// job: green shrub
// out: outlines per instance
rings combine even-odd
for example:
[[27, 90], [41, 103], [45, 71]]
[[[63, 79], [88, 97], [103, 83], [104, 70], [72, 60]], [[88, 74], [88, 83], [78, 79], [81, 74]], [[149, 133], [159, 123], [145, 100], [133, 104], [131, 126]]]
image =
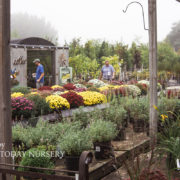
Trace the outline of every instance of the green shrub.
[[130, 114], [131, 118], [133, 118], [135, 120], [145, 120], [147, 123], [149, 119], [149, 102], [147, 98], [148, 97], [143, 97], [141, 98], [135, 98], [130, 107]]
[[15, 87], [11, 89], [12, 94], [13, 93], [16, 92], [20, 92], [24, 94], [26, 94], [30, 93], [30, 88], [28, 87], [24, 87], [18, 86], [20, 87]]
[[117, 133], [117, 129], [115, 124], [109, 121], [97, 120], [95, 121], [90, 124], [89, 131], [90, 136], [93, 142], [105, 142], [110, 141], [116, 137]]
[[21, 149], [25, 146], [26, 149], [26, 142], [27, 134], [27, 130], [26, 128], [22, 128], [24, 127], [20, 124], [18, 124], [12, 127], [12, 139], [14, 148], [19, 149]]
[[163, 97], [159, 99], [158, 102], [158, 112], [159, 116], [163, 114], [165, 114], [169, 116], [169, 118], [173, 116], [172, 115], [175, 111], [176, 107], [177, 109], [178, 103], [179, 100], [175, 99], [169, 99], [165, 97]]
[[102, 119], [106, 120], [111, 121], [116, 124], [119, 129], [120, 125], [121, 127], [124, 121], [127, 117], [127, 111], [121, 106], [113, 105], [112, 104], [109, 108], [105, 109], [103, 114], [104, 118]]
[[[20, 163], [21, 166], [27, 166], [34, 167], [45, 168], [52, 169], [54, 168], [54, 164], [51, 160], [51, 158], [47, 153], [45, 150], [36, 148], [31, 148], [33, 149], [28, 150], [23, 157], [21, 162]], [[50, 171], [38, 170], [30, 168], [19, 168], [20, 170], [25, 171], [41, 172], [42, 173], [51, 174], [52, 172]]]
[[41, 121], [40, 119], [35, 127], [27, 126], [29, 127], [24, 128], [20, 125], [17, 125], [13, 127], [13, 144], [21, 145], [21, 144], [25, 146], [25, 147], [29, 149], [30, 148], [39, 146], [43, 145], [48, 146], [56, 146], [58, 141], [58, 138], [62, 138], [66, 133], [71, 133], [71, 131], [77, 131], [81, 129], [81, 125], [80, 122], [66, 123], [61, 123], [51, 124], [45, 121]]
[[48, 114], [52, 112], [50, 108], [49, 109], [49, 105], [44, 98], [39, 95], [32, 95], [27, 97], [29, 98], [28, 99], [32, 101], [34, 104], [34, 110], [33, 112], [35, 116], [45, 115]]
[[91, 148], [91, 143], [90, 138], [86, 130], [80, 130], [78, 131], [72, 131], [68, 133], [66, 133], [63, 137], [59, 139], [59, 144], [61, 151], [64, 151], [67, 156], [80, 156], [83, 151], [88, 150]]

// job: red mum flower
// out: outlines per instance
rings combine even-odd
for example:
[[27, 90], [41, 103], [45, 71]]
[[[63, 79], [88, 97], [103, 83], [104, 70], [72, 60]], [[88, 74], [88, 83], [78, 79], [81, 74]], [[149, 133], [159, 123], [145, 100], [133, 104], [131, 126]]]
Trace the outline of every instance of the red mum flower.
[[78, 108], [79, 106], [83, 106], [84, 104], [84, 102], [82, 96], [81, 96], [74, 92], [71, 91], [67, 93], [60, 95], [64, 98], [67, 99], [68, 103], [69, 102], [71, 108]]

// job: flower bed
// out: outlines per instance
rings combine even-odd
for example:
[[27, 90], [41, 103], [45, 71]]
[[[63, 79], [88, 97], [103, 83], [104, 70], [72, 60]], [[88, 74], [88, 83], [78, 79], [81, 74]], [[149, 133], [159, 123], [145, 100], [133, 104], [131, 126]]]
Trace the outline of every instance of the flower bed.
[[[113, 81], [110, 85], [100, 80], [96, 79], [92, 79], [87, 83], [83, 83], [83, 82], [75, 84], [69, 83], [63, 86], [57, 85], [51, 86], [44, 86], [38, 89], [33, 89], [22, 87], [17, 88], [12, 90], [11, 98], [23, 97], [27, 98], [30, 96], [36, 104], [34, 111], [31, 115], [32, 116], [46, 115], [51, 111], [47, 110], [44, 110], [44, 107], [49, 106], [52, 112], [57, 111], [73, 108], [77, 108], [80, 106], [91, 106], [106, 103], [112, 101], [115, 96], [119, 98], [130, 95], [134, 97], [147, 94], [148, 86], [149, 81], [140, 81], [138, 82], [134, 81], [130, 84], [124, 84], [123, 86], [121, 81]], [[42, 105], [43, 100], [48, 103], [44, 106]], [[36, 102], [36, 97], [38, 97], [38, 102]], [[36, 96], [33, 99], [32, 96]]]

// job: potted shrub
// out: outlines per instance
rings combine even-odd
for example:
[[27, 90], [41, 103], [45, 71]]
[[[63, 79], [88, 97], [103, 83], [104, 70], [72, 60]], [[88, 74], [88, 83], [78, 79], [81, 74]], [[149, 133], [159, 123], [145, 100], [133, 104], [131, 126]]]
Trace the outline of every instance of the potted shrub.
[[126, 139], [125, 128], [126, 126], [127, 128], [127, 113], [125, 109], [121, 106], [118, 106], [116, 103], [115, 105], [111, 105], [109, 108], [104, 111], [104, 119], [110, 121], [111, 121], [117, 125], [118, 134], [117, 135], [115, 138], [115, 140], [124, 140]]
[[149, 117], [149, 110], [148, 99], [143, 97], [144, 98], [135, 99], [133, 103], [132, 101], [133, 105], [132, 108], [130, 114], [131, 112], [131, 117], [133, 117], [134, 118], [133, 127], [134, 132], [143, 132], [147, 130], [148, 123]]
[[112, 150], [111, 140], [112, 140], [116, 137], [117, 133], [117, 129], [115, 124], [109, 121], [108, 121], [99, 120], [95, 121], [90, 124], [89, 131], [90, 136], [94, 145], [95, 155], [96, 159], [105, 159], [110, 157], [112, 153], [111, 154]]
[[34, 104], [34, 110], [33, 112], [35, 117], [37, 117], [41, 115], [46, 115], [52, 112], [52, 111], [49, 106], [49, 105], [44, 98], [37, 94], [38, 95], [31, 95], [27, 97], [27, 98], [33, 102]]
[[[50, 154], [49, 156], [44, 148], [44, 151], [41, 147], [41, 149], [35, 148], [33, 148], [25, 152], [25, 154], [22, 159], [20, 163], [20, 166], [27, 166], [32, 167], [45, 168], [52, 169], [54, 168], [54, 164], [51, 160]], [[39, 173], [53, 174], [53, 171], [45, 170], [39, 170], [31, 168], [19, 168], [19, 170], [24, 171], [41, 172]], [[31, 179], [33, 178], [25, 177], [25, 179]], [[37, 179], [39, 178], [34, 178]]]
[[90, 149], [91, 147], [91, 142], [88, 134], [86, 130], [73, 131], [73, 130], [71, 131], [67, 131], [64, 136], [60, 139], [59, 140], [59, 146], [61, 150], [61, 151], [65, 152], [65, 164], [67, 169], [69, 170], [78, 171], [79, 169], [79, 159], [82, 152]]

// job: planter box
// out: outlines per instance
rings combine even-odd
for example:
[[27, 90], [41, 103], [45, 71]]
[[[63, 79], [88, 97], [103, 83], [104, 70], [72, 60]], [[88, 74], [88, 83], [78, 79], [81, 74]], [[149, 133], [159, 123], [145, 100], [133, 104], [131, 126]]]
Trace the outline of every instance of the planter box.
[[[77, 113], [82, 111], [85, 112], [91, 112], [95, 110], [96, 109], [105, 109], [109, 107], [110, 106], [107, 102], [107, 104], [101, 104], [93, 106], [84, 107], [80, 110], [79, 108], [67, 110], [63, 110], [62, 113], [62, 117], [65, 118], [72, 117], [74, 113]], [[60, 114], [59, 114], [55, 112], [56, 113], [41, 116], [38, 118], [46, 121], [52, 121], [57, 119], [60, 118]]]

